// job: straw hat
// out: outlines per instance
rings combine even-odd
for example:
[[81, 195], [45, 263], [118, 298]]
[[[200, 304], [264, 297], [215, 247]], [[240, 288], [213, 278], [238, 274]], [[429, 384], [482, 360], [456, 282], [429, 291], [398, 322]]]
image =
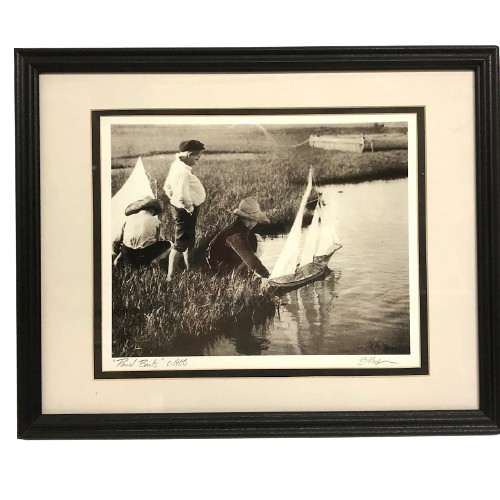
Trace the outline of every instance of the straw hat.
[[260, 223], [270, 223], [270, 221], [266, 215], [261, 211], [258, 203], [256, 199], [252, 197], [250, 197], [241, 201], [237, 209], [234, 210], [233, 213], [241, 217], [256, 221]]
[[147, 196], [146, 198], [135, 201], [126, 207], [125, 211], [125, 215], [127, 216], [138, 213], [142, 210], [148, 210], [153, 209], [155, 216], [161, 213], [163, 209], [163, 205], [161, 200], [152, 198]]

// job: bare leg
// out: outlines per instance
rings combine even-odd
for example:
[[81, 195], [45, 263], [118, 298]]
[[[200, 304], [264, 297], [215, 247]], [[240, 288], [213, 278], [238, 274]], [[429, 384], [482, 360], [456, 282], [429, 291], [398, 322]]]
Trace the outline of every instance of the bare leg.
[[116, 266], [117, 266], [119, 262], [122, 258], [122, 256], [121, 251], [116, 257], [113, 262], [113, 265]]
[[183, 254], [185, 264], [187, 272], [190, 268], [190, 251], [188, 248]]
[[161, 266], [165, 261], [169, 260], [169, 256], [171, 252], [171, 248], [169, 248], [163, 252], [157, 257], [153, 260], [152, 260], [151, 264]]
[[170, 281], [175, 273], [182, 255], [182, 253], [172, 248], [171, 252], [170, 252], [168, 268], [167, 280]]

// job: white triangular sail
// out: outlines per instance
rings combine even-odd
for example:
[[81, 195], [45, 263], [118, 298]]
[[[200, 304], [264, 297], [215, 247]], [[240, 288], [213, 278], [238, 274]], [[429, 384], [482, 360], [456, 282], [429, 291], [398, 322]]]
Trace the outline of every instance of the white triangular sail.
[[297, 214], [282, 251], [271, 273], [270, 278], [271, 279], [287, 275], [294, 274], [299, 260], [301, 245], [302, 222], [303, 216], [309, 195], [312, 189], [312, 168], [309, 173], [307, 188], [302, 198]]
[[111, 233], [112, 241], [117, 240], [120, 236], [123, 225], [126, 217], [124, 212], [127, 206], [131, 203], [135, 201], [149, 196], [155, 198], [150, 183], [143, 165], [141, 158], [139, 157], [131, 174], [125, 183], [117, 193], [111, 198]]
[[331, 217], [327, 209], [318, 202], [318, 209], [320, 216], [319, 231], [319, 237], [315, 256], [324, 256], [329, 255], [341, 246], [339, 238], [337, 234]]
[[305, 265], [309, 263], [313, 262], [315, 256], [317, 251], [319, 235], [320, 219], [320, 214], [319, 203], [317, 203], [311, 223], [308, 228], [305, 232], [304, 238], [304, 242], [299, 262], [301, 266]]

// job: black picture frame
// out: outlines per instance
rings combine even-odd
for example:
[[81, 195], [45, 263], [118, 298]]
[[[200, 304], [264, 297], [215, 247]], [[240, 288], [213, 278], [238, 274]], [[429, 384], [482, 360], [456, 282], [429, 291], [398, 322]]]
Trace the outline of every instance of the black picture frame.
[[[336, 47], [173, 49], [15, 49], [17, 263], [17, 315], [18, 437], [25, 439], [91, 439], [221, 437], [426, 435], [443, 434], [498, 434], [500, 430], [500, 307], [500, 263], [499, 88], [499, 47], [483, 46], [429, 47]], [[153, 414], [43, 414], [42, 409], [41, 313], [41, 272], [39, 77], [48, 73], [230, 73], [388, 71], [473, 71], [475, 80], [476, 197], [479, 385], [479, 410], [321, 412], [262, 412]]]

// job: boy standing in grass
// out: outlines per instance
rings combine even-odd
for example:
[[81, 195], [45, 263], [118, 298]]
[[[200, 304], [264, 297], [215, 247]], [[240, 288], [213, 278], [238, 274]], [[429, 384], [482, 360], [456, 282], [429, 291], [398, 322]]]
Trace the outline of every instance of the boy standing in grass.
[[188, 140], [180, 143], [179, 150], [171, 167], [164, 185], [164, 190], [170, 200], [171, 210], [175, 224], [175, 241], [169, 259], [167, 280], [171, 280], [177, 269], [182, 255], [186, 266], [189, 271], [190, 265], [190, 253], [195, 243], [195, 229], [200, 205], [205, 201], [206, 195], [205, 189], [198, 178], [192, 172], [200, 158], [201, 152], [205, 149], [204, 144], [196, 140]]

